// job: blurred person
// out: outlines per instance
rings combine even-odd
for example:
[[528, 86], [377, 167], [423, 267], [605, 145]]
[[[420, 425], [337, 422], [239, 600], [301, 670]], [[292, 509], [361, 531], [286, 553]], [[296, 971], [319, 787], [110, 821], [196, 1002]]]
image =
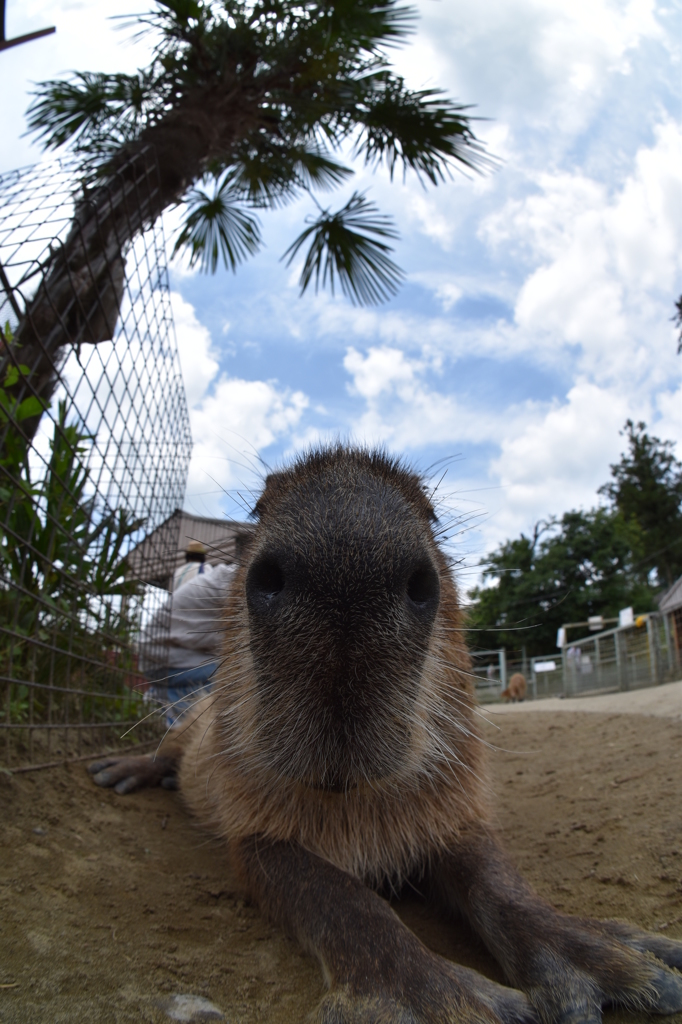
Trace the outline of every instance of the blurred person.
[[180, 568], [194, 570], [188, 579], [175, 570], [171, 596], [154, 614], [142, 631], [138, 645], [140, 669], [150, 681], [149, 696], [164, 707], [166, 728], [182, 726], [182, 716], [196, 700], [210, 691], [211, 680], [220, 663], [221, 620], [230, 584], [237, 565], [220, 565], [212, 567], [196, 560], [191, 560]]
[[204, 544], [197, 540], [193, 540], [188, 543], [185, 553], [185, 562], [174, 571], [171, 589], [172, 594], [185, 583], [189, 582], [197, 576], [210, 573], [213, 567], [206, 561], [207, 550]]

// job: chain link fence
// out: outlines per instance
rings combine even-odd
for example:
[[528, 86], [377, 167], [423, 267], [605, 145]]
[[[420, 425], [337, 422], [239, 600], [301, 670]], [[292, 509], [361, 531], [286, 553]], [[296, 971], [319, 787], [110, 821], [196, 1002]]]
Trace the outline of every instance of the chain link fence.
[[[172, 319], [162, 222], [158, 214], [158, 177], [153, 156], [147, 153], [96, 182], [81, 182], [68, 162], [57, 161], [0, 176], [0, 761], [12, 769], [101, 752], [136, 726], [125, 743], [147, 739], [157, 727], [146, 715], [134, 639], [168, 594], [148, 584], [150, 573], [142, 562], [176, 564], [178, 538], [157, 528], [182, 506], [191, 446], [188, 414]], [[140, 544], [153, 534], [157, 538], [140, 558]], [[138, 553], [133, 575], [127, 557], [134, 547]]]

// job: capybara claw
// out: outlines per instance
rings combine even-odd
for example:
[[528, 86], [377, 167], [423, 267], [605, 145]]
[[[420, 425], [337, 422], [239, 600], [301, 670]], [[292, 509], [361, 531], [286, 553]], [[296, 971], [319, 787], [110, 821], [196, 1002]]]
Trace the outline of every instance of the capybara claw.
[[115, 792], [120, 795], [124, 795], [133, 791], [141, 787], [143, 784], [137, 776], [130, 776], [120, 781], [113, 787]]
[[315, 1018], [315, 1024], [539, 1024], [539, 1020], [532, 1006], [521, 992], [493, 983], [474, 971], [446, 963], [441, 965], [436, 959], [433, 974], [425, 973], [420, 984], [410, 986], [406, 989], [399, 983], [396, 988], [385, 988], [380, 979], [376, 979], [376, 988], [369, 987], [362, 995], [346, 984], [335, 988], [322, 1000]]
[[176, 767], [176, 758], [167, 754], [145, 755], [114, 758], [92, 763], [88, 768], [96, 785], [107, 788], [111, 787], [120, 795], [124, 795], [144, 787], [161, 785], [165, 788], [176, 788], [174, 775]]
[[[105, 759], [107, 760], [97, 761], [92, 763], [86, 768], [89, 773], [94, 775], [99, 774], [105, 769], [114, 763], [113, 759]], [[97, 783], [101, 785], [105, 783]]]
[[661, 1014], [670, 1014], [682, 1011], [682, 975], [673, 974], [670, 970], [661, 969], [657, 974], [654, 983], [657, 999], [652, 1005], [652, 1009]]

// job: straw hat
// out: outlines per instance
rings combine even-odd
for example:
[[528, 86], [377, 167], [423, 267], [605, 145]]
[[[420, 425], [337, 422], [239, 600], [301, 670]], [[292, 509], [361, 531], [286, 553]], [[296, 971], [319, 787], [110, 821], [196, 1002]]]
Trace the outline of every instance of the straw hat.
[[197, 540], [193, 540], [188, 543], [186, 550], [187, 553], [203, 554], [207, 554], [207, 549], [204, 544]]

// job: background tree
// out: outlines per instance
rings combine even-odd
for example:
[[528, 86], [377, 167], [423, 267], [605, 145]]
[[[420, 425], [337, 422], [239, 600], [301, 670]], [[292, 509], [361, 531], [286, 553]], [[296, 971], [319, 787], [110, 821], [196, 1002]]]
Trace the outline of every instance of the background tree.
[[[467, 110], [435, 90], [411, 91], [391, 69], [386, 49], [404, 40], [414, 24], [413, 10], [390, 0], [157, 0], [153, 12], [139, 17], [143, 32], [153, 32], [156, 42], [150, 65], [133, 75], [77, 72], [68, 79], [41, 83], [29, 111], [29, 127], [50, 150], [68, 145], [78, 156], [89, 185], [84, 200], [78, 204], [66, 244], [54, 254], [15, 334], [31, 374], [22, 380], [45, 405], [55, 387], [54, 367], [64, 346], [112, 338], [121, 302], [126, 251], [135, 237], [165, 209], [185, 201], [188, 211], [175, 248], [189, 246], [190, 261], [213, 271], [221, 259], [232, 270], [261, 246], [257, 210], [274, 207], [313, 189], [328, 189], [344, 183], [353, 172], [338, 156], [344, 142], [369, 165], [415, 172], [423, 182], [438, 185], [454, 165], [481, 169], [487, 159], [472, 130]], [[402, 273], [389, 257], [393, 228], [363, 195], [355, 193], [339, 212], [321, 209], [286, 254], [291, 259], [309, 241], [300, 287], [338, 284], [349, 299], [361, 303], [379, 302], [396, 292]], [[138, 201], [140, 168], [158, 168], [159, 187], [134, 210], [126, 198], [134, 190]], [[34, 431], [38, 419], [26, 419], [24, 429]]]
[[486, 559], [485, 575], [492, 585], [475, 588], [471, 593], [472, 603], [468, 610], [467, 620], [472, 632], [469, 639], [474, 647], [518, 650], [524, 645], [529, 655], [547, 654], [555, 650], [557, 631], [564, 622], [585, 622], [591, 614], [614, 618], [621, 608], [632, 605], [640, 612], [654, 608], [653, 595], [642, 566], [642, 534], [636, 521], [627, 519], [618, 511], [597, 508], [589, 511], [569, 511], [559, 519], [537, 524], [532, 537], [521, 536], [503, 544]]
[[622, 515], [625, 519], [637, 526], [641, 533], [643, 559], [648, 571], [655, 570], [655, 584], [669, 587], [682, 572], [682, 464], [674, 456], [674, 443], [648, 435], [643, 421], [636, 424], [628, 419], [624, 430], [628, 443], [628, 451], [622, 454], [620, 461], [611, 467], [612, 479], [599, 490]]

